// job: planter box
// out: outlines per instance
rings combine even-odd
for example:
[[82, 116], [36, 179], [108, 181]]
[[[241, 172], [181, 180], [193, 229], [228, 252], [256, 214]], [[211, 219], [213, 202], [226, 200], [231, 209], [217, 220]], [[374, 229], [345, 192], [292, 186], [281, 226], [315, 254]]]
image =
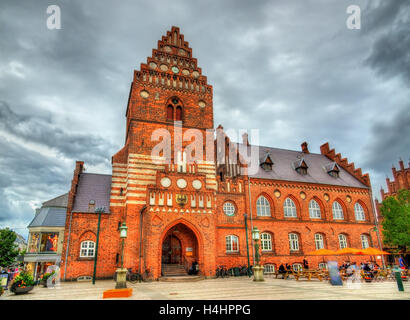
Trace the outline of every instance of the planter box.
[[35, 286], [32, 286], [23, 288], [19, 287], [16, 287], [14, 291], [15, 294], [25, 294], [32, 290], [34, 287]]

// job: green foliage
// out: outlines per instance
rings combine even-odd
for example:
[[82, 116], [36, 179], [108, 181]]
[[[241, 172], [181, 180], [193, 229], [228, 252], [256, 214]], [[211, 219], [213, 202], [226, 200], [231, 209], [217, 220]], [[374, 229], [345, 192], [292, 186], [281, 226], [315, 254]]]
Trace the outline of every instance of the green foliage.
[[55, 271], [50, 272], [52, 273], [44, 273], [41, 279], [45, 281], [47, 281], [47, 279], [51, 276], [55, 274]]
[[384, 220], [382, 222], [384, 243], [388, 245], [397, 246], [402, 249], [405, 249], [410, 246], [410, 190], [399, 190], [397, 197], [388, 197], [383, 201], [380, 209]]
[[13, 283], [10, 290], [13, 292], [15, 292], [15, 288], [18, 287], [19, 287], [23, 288], [33, 286], [35, 283], [32, 275], [28, 273], [25, 271], [24, 271], [14, 278]]
[[3, 267], [7, 267], [11, 265], [15, 260], [18, 254], [18, 246], [14, 243], [17, 237], [16, 233], [8, 228], [4, 228], [6, 229], [0, 229], [0, 266]]

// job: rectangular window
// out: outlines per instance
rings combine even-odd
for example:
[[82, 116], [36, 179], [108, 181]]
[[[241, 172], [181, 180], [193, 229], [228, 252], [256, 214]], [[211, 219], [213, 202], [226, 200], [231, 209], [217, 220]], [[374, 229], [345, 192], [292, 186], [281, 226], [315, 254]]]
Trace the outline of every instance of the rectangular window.
[[40, 252], [57, 252], [58, 240], [58, 233], [41, 233], [40, 248]]

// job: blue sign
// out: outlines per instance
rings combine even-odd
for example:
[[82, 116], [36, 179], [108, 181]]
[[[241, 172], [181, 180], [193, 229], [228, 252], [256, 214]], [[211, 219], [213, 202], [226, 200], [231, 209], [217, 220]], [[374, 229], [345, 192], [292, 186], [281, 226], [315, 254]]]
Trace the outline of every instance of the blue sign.
[[1, 286], [5, 289], [7, 289], [8, 279], [8, 273], [4, 273], [0, 274], [0, 286]]
[[342, 279], [341, 278], [339, 272], [337, 261], [328, 261], [328, 266], [330, 281], [332, 285], [343, 285]]

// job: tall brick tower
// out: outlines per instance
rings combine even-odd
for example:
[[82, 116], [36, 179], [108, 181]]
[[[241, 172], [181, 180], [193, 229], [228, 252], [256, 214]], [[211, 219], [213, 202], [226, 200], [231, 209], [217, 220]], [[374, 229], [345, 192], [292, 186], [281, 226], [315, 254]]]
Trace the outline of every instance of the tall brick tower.
[[[162, 265], [177, 263], [188, 265], [197, 259], [206, 276], [214, 267], [214, 258], [206, 255], [205, 251], [212, 252], [214, 243], [212, 228], [215, 207], [216, 183], [213, 151], [201, 146], [200, 158], [193, 162], [186, 161], [190, 156], [185, 150], [194, 136], [200, 136], [204, 143], [208, 139], [213, 142], [213, 116], [212, 89], [192, 55], [192, 50], [177, 27], [173, 27], [160, 41], [145, 64], [141, 64], [141, 71], [134, 71], [134, 78], [131, 86], [126, 114], [126, 133], [125, 146], [111, 158], [113, 167], [110, 205], [112, 213], [119, 217], [120, 222], [126, 221], [128, 228], [128, 237], [126, 241], [124, 263], [129, 266], [135, 266], [140, 272], [149, 268], [155, 277], [161, 276]], [[171, 152], [152, 155], [154, 148], [162, 140], [153, 138], [156, 132], [169, 132], [164, 135], [170, 138]]]

